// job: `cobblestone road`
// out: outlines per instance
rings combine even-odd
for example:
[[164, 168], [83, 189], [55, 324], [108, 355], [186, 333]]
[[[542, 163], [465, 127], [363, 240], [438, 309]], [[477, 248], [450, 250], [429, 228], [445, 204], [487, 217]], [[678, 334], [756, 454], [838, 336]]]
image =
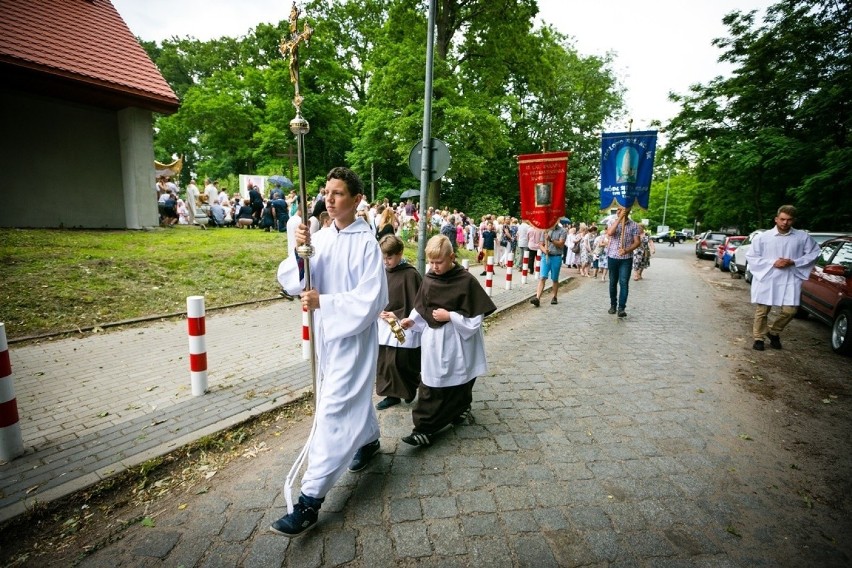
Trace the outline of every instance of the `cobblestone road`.
[[283, 479], [308, 431], [304, 423], [272, 450], [221, 475], [208, 493], [190, 498], [185, 509], [160, 512], [155, 528], [132, 527], [122, 540], [100, 550], [82, 564], [89, 567], [138, 566], [532, 566], [849, 566], [849, 519], [827, 523], [792, 492], [787, 476], [792, 458], [767, 432], [765, 410], [750, 406], [732, 380], [722, 316], [706, 306], [707, 285], [690, 266], [688, 246], [658, 253], [644, 281], [632, 283], [625, 321], [608, 315], [606, 284], [586, 278], [555, 307], [545, 302], [537, 310], [525, 302], [490, 323], [486, 340], [491, 372], [478, 380], [474, 392], [474, 423], [449, 430], [430, 449], [411, 448], [398, 440], [410, 430], [410, 410], [404, 404], [382, 412], [382, 453], [361, 474], [346, 474], [328, 496], [315, 529], [293, 541], [268, 533], [268, 524], [284, 512]]

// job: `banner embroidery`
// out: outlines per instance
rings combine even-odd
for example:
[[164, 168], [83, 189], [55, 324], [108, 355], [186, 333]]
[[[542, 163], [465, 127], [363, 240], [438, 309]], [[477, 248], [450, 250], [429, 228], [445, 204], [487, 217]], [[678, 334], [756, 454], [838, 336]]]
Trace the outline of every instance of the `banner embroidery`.
[[601, 153], [601, 174], [600, 209], [608, 209], [616, 204], [627, 207], [637, 205], [643, 209], [648, 208], [657, 137], [657, 131], [639, 131], [635, 132], [607, 133], [602, 134]]
[[547, 153], [519, 155], [518, 160], [520, 193], [521, 201], [521, 217], [529, 221], [531, 225], [541, 229], [550, 229], [565, 213], [565, 184], [567, 175], [569, 152], [551, 152]]

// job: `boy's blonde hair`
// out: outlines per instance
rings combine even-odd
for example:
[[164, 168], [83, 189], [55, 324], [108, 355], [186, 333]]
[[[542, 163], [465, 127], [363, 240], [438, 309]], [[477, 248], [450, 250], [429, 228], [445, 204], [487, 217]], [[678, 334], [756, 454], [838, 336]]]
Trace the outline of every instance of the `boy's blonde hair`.
[[428, 240], [425, 249], [425, 254], [428, 259], [433, 259], [447, 257], [453, 254], [453, 248], [451, 243], [445, 235], [435, 235]]
[[383, 255], [388, 256], [402, 254], [404, 250], [404, 244], [401, 239], [394, 235], [389, 234], [383, 236], [378, 243], [381, 251]]

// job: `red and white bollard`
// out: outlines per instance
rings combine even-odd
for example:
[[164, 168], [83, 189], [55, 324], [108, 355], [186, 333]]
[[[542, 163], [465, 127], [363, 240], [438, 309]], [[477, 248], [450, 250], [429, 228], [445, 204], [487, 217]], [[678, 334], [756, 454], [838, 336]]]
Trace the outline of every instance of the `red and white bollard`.
[[537, 251], [536, 254], [534, 266], [534, 276], [535, 280], [540, 278], [541, 255], [540, 251]]
[[469, 259], [463, 259], [462, 262], [462, 267], [464, 270], [469, 271]]
[[493, 280], [494, 271], [493, 260], [493, 256], [487, 256], [485, 289], [488, 296], [492, 296]]
[[506, 277], [505, 290], [512, 290], [512, 282], [513, 262], [513, 258], [508, 258], [506, 262]]
[[522, 265], [521, 280], [521, 284], [524, 285], [527, 283], [528, 267], [529, 254], [529, 250], [525, 250], [523, 253]]
[[302, 356], [303, 360], [310, 360], [311, 356], [310, 349], [310, 332], [308, 311], [307, 307], [303, 306], [302, 311]]
[[24, 453], [24, 449], [20, 427], [19, 418], [9, 355], [4, 323], [0, 323], [0, 461], [10, 461]]
[[189, 337], [189, 353], [191, 376], [191, 388], [193, 397], [202, 395], [207, 391], [208, 381], [206, 344], [205, 305], [203, 296], [189, 296], [187, 300], [187, 321]]

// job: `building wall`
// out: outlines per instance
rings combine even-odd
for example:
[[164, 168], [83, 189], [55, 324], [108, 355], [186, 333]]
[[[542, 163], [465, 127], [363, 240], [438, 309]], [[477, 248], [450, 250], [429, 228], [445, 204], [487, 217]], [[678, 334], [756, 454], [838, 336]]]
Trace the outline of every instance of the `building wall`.
[[156, 226], [158, 221], [153, 175], [152, 117], [149, 111], [128, 109], [118, 112], [0, 89], [0, 227], [101, 228], [117, 229]]

